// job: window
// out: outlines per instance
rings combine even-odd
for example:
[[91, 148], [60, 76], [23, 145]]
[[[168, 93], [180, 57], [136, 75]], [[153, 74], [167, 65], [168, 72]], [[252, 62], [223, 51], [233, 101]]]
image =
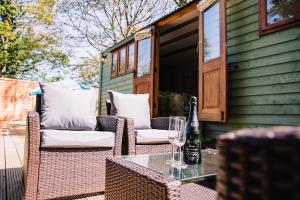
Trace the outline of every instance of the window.
[[217, 2], [218, 3], [214, 4], [211, 8], [206, 10], [203, 17], [204, 19], [204, 62], [207, 62], [212, 59], [220, 57], [220, 30], [219, 7], [219, 3]]
[[124, 74], [129, 73], [133, 71], [135, 67], [135, 43], [131, 43], [129, 44], [124, 46], [116, 50], [112, 53], [111, 75], [112, 78], [123, 75]]
[[151, 54], [151, 38], [148, 38], [138, 41], [138, 46], [137, 65], [137, 77], [141, 77], [146, 76], [150, 74], [150, 70]]
[[134, 43], [130, 43], [132, 44], [128, 45], [128, 52], [127, 50], [128, 54], [128, 61], [127, 70], [130, 71], [134, 69], [135, 65], [134, 66], [135, 51], [135, 47]]
[[127, 48], [125, 47], [124, 47], [120, 49], [120, 61], [118, 74], [121, 74], [126, 72], [126, 65], [127, 61], [126, 63], [127, 57], [126, 59], [127, 55], [126, 57]]
[[111, 76], [115, 76], [117, 75], [118, 63], [119, 59], [118, 58], [118, 51], [114, 51], [116, 52], [113, 52], [112, 57], [112, 63], [111, 72]]
[[260, 16], [260, 32], [261, 34], [265, 34], [284, 29], [295, 25], [300, 24], [300, 1], [298, 0], [259, 0]]

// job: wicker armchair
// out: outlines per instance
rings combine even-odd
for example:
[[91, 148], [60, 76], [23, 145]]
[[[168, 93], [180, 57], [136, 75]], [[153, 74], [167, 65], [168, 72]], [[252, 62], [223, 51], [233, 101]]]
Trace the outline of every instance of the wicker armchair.
[[148, 200], [156, 199], [163, 200], [192, 200], [196, 199], [207, 200], [215, 200], [217, 195], [215, 191], [202, 186], [198, 185], [194, 183], [190, 183], [181, 185], [181, 183], [168, 176], [166, 176], [144, 168], [119, 158], [115, 157], [116, 158], [108, 158], [106, 164], [106, 183], [105, 200], [140, 200], [138, 199]]
[[114, 155], [121, 155], [121, 147], [124, 124], [124, 120], [111, 116], [97, 116], [97, 125], [99, 130], [104, 131], [110, 131], [115, 133], [115, 145], [111, 148], [97, 147], [99, 148], [74, 148], [70, 149], [58, 148], [47, 148], [41, 147], [40, 118], [38, 112], [29, 112], [27, 120], [27, 132], [25, 144], [24, 171], [25, 193], [25, 199], [50, 199], [73, 196], [82, 196], [95, 194], [104, 191], [105, 187], [105, 161], [106, 157]]
[[300, 153], [300, 127], [275, 127], [273, 128], [245, 129], [223, 135], [218, 139], [217, 147], [219, 151], [217, 184], [218, 200], [224, 200], [228, 199], [243, 200], [251, 199], [260, 200], [279, 200], [286, 199], [293, 200], [300, 199]]
[[[124, 141], [122, 149], [123, 154], [133, 155], [136, 154], [147, 154], [154, 153], [171, 152], [172, 150], [172, 146], [170, 143], [164, 144], [137, 144], [136, 142], [134, 126], [134, 120], [129, 118], [122, 117], [125, 121], [124, 134], [123, 139]], [[151, 128], [154, 129], [168, 130], [169, 121], [169, 117], [160, 117], [156, 118], [152, 118], [151, 121]]]
[[[172, 146], [170, 143], [162, 144], [137, 144], [136, 142], [134, 126], [134, 120], [130, 118], [122, 117], [118, 117], [125, 120], [124, 132], [123, 136], [122, 153], [124, 155], [128, 155], [145, 154], [156, 153], [171, 152], [172, 150]], [[152, 118], [151, 121], [151, 128], [153, 129], [168, 130], [169, 126], [169, 118], [167, 117], [159, 117], [157, 118]], [[109, 115], [111, 112], [111, 103], [108, 99], [106, 102], [106, 106], [107, 112]]]

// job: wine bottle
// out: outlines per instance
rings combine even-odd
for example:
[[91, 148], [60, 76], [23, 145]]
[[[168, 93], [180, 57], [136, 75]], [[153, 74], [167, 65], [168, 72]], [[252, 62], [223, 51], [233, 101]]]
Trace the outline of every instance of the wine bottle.
[[197, 109], [197, 98], [193, 96], [190, 100], [190, 110], [187, 124], [186, 129], [186, 142], [184, 146], [184, 162], [188, 164], [200, 164], [201, 162], [201, 139], [202, 139], [199, 122], [198, 120]]

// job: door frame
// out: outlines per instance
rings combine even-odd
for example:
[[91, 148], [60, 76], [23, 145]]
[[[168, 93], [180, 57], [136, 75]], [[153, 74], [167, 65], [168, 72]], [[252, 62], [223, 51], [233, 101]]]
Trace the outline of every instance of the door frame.
[[157, 113], [159, 113], [154, 110], [158, 111], [157, 107], [158, 99], [158, 94], [154, 90], [159, 87], [156, 85], [156, 81], [158, 84], [158, 78], [153, 77], [155, 76], [158, 77], [158, 74], [155, 73], [159, 71], [156, 69], [157, 63], [156, 58], [157, 58], [156, 54], [157, 42], [157, 36], [156, 25], [151, 26], [151, 43], [150, 64], [150, 72], [149, 76], [141, 77], [137, 77], [137, 73], [138, 67], [137, 68], [138, 60], [138, 42], [141, 40], [135, 40], [135, 71], [133, 79], [133, 91], [136, 95], [137, 91], [136, 90], [136, 85], [139, 84], [143, 84], [148, 82], [149, 86], [149, 96], [150, 116], [153, 117]]

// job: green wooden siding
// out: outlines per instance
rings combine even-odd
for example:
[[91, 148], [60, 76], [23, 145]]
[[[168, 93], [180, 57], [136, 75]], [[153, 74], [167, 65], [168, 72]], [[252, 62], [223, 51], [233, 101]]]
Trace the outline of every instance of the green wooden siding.
[[300, 26], [295, 27], [271, 34], [263, 36], [259, 36], [258, 13], [258, 0], [227, 0], [227, 44], [228, 74], [228, 93], [229, 115], [228, 122], [224, 123], [204, 123], [204, 129], [207, 136], [214, 137], [220, 134], [237, 129], [244, 128], [266, 127], [277, 125], [300, 125]]
[[[242, 128], [246, 128], [265, 127], [277, 125], [300, 125], [300, 26], [295, 27], [263, 36], [259, 36], [258, 13], [258, 0], [227, 0], [227, 48], [228, 70], [228, 114], [229, 112], [228, 122], [222, 123], [207, 122], [203, 125], [206, 136], [213, 137], [226, 132]], [[106, 90], [110, 89], [127, 93], [132, 93], [133, 87], [133, 74], [128, 74], [114, 79], [110, 79], [110, 65], [106, 64], [103, 69], [102, 80], [102, 113], [105, 113], [105, 100], [108, 99]]]
[[107, 61], [103, 66], [103, 70], [101, 76], [101, 86], [102, 90], [100, 98], [101, 106], [100, 110], [100, 114], [106, 114], [106, 100], [109, 99], [108, 95], [107, 90], [112, 90], [124, 93], [133, 93], [133, 73], [131, 73], [114, 78], [111, 79], [110, 75], [111, 73], [111, 55], [110, 53], [107, 57]]

